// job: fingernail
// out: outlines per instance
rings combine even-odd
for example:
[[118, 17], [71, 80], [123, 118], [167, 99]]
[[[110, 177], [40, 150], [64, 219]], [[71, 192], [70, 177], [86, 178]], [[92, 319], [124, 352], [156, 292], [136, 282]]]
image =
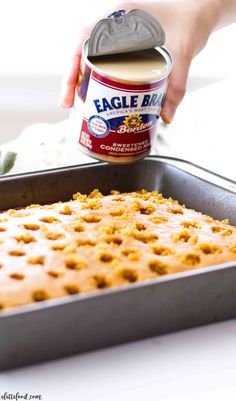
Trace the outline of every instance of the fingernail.
[[62, 102], [59, 104], [63, 107], [68, 108], [72, 107], [72, 104], [67, 104], [63, 102]]
[[165, 117], [166, 122], [170, 123], [172, 122], [175, 115], [176, 110], [175, 106], [170, 103], [169, 103], [165, 105], [163, 110], [163, 114]]
[[167, 108], [167, 115], [168, 121], [171, 123], [172, 122], [175, 115], [176, 110], [174, 106], [170, 104]]
[[58, 102], [58, 105], [63, 107], [68, 108], [72, 106], [72, 104], [68, 102], [66, 102], [64, 98], [60, 98]]

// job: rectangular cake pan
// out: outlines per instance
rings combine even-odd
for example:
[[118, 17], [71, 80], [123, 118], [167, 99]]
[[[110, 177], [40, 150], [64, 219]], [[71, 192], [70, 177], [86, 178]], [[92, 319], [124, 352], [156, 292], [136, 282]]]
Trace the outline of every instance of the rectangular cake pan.
[[[15, 309], [0, 315], [0, 370], [8, 369], [113, 345], [231, 318], [236, 317], [236, 261], [219, 265], [166, 276], [149, 281], [136, 283], [115, 289], [106, 289], [99, 292], [56, 299]], [[211, 215], [218, 219], [229, 218], [231, 224], [236, 224], [236, 187], [234, 183], [189, 163], [175, 159], [156, 157], [149, 157], [142, 161], [129, 165], [111, 165], [99, 163], [82, 166], [75, 166], [26, 174], [5, 177], [0, 179], [0, 210], [22, 206], [34, 203], [48, 203], [70, 199], [73, 193], [78, 192], [87, 193], [97, 187], [106, 195], [112, 189], [123, 191], [131, 191], [143, 188], [150, 190], [156, 189], [165, 196], [170, 196], [189, 207]]]

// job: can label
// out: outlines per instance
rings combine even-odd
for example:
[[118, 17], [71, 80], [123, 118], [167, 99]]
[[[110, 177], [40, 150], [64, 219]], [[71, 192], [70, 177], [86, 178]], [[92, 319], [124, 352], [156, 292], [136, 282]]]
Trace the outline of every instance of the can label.
[[[83, 112], [82, 124], [79, 139], [79, 145], [96, 154], [111, 156], [118, 158], [140, 155], [148, 153], [151, 148], [151, 144], [156, 133], [157, 124], [165, 94], [167, 83], [167, 78], [163, 78], [157, 82], [139, 85], [119, 82], [109, 79], [90, 69], [89, 65], [85, 65], [83, 76], [78, 88], [77, 98], [74, 105], [75, 119], [82, 119], [77, 114]], [[85, 104], [82, 110], [76, 103], [81, 101]]]

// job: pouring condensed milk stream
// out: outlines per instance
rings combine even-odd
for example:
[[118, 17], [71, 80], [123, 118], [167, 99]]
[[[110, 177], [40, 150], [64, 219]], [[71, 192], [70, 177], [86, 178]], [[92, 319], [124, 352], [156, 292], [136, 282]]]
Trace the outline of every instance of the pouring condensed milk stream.
[[73, 122], [76, 139], [80, 149], [91, 157], [113, 163], [129, 163], [143, 158], [150, 153], [157, 131], [157, 125], [165, 95], [172, 66], [172, 59], [170, 54], [163, 46], [165, 42], [165, 34], [159, 22], [149, 14], [141, 10], [135, 9], [128, 12], [121, 10], [112, 13], [108, 18], [100, 20], [93, 29], [89, 38], [84, 42], [80, 68], [80, 74], [75, 96], [75, 100], [71, 115]]

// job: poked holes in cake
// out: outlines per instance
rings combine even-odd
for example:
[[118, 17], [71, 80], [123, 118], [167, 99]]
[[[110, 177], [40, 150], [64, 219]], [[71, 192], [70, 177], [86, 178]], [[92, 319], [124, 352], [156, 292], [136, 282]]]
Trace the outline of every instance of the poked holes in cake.
[[151, 245], [151, 249], [154, 254], [160, 256], [167, 256], [175, 254], [175, 250], [172, 248], [162, 245]]
[[148, 265], [148, 269], [149, 267], [150, 271], [158, 275], [164, 275], [168, 274], [168, 264], [167, 264], [156, 258], [157, 259], [152, 258], [154, 259], [149, 260]]
[[198, 266], [201, 262], [201, 258], [199, 254], [195, 252], [186, 252], [186, 253], [178, 255], [178, 257], [182, 263], [189, 266], [194, 267]]
[[50, 224], [57, 223], [61, 223], [61, 220], [60, 220], [54, 216], [44, 216], [38, 219], [40, 220], [40, 221], [44, 223]]
[[172, 214], [179, 214], [183, 215], [184, 214], [184, 210], [183, 207], [176, 205], [172, 205], [168, 207], [167, 206], [167, 211]]
[[94, 214], [86, 214], [88, 215], [81, 216], [81, 220], [85, 222], [90, 224], [91, 222], [91, 224], [95, 223], [99, 223], [102, 219], [102, 217]]
[[79, 223], [72, 223], [68, 224], [65, 224], [64, 227], [66, 231], [71, 232], [84, 232], [85, 230], [85, 228], [83, 224]]
[[[0, 226], [0, 233], [6, 232], [7, 231], [6, 227]], [[0, 238], [0, 244], [3, 244], [4, 240], [4, 238]]]
[[48, 300], [50, 297], [49, 295], [45, 290], [41, 289], [37, 289], [32, 292], [32, 300], [36, 302], [40, 302]]
[[123, 240], [120, 236], [116, 235], [106, 235], [102, 237], [102, 241], [103, 241], [108, 244], [111, 244], [118, 245], [118, 246], [122, 244]]
[[152, 215], [154, 216], [150, 216], [149, 219], [152, 223], [157, 224], [167, 223], [168, 222], [168, 218], [164, 216], [160, 215]]
[[133, 268], [129, 267], [117, 267], [116, 270], [116, 274], [122, 278], [124, 280], [130, 283], [133, 283], [137, 281], [138, 279], [138, 275], [137, 271]]
[[236, 242], [232, 242], [234, 243], [230, 243], [228, 246], [228, 250], [233, 253], [236, 253]]
[[125, 196], [124, 198], [121, 194], [121, 196], [116, 196], [111, 199], [113, 202], [125, 202], [126, 201]]
[[49, 276], [55, 279], [62, 277], [64, 274], [64, 273], [60, 271], [61, 272], [54, 270], [47, 270], [46, 272], [48, 276]]
[[96, 259], [101, 262], [106, 264], [111, 263], [117, 259], [117, 257], [112, 253], [106, 250], [99, 250], [96, 255]]
[[111, 223], [107, 223], [101, 226], [100, 229], [102, 233], [109, 235], [119, 234], [122, 230], [126, 228], [126, 225], [122, 224], [113, 223], [113, 222]]
[[64, 285], [64, 289], [68, 295], [74, 295], [79, 293], [80, 291], [79, 287], [76, 285], [72, 283], [70, 284], [66, 284]]
[[159, 238], [157, 234], [156, 233], [148, 232], [135, 232], [131, 233], [131, 236], [138, 241], [142, 242], [146, 244], [151, 242], [155, 242]]
[[36, 240], [34, 236], [30, 233], [26, 231], [27, 232], [24, 232], [14, 237], [13, 238], [19, 243], [23, 243], [27, 244], [29, 243], [36, 242]]
[[215, 226], [211, 226], [211, 229], [214, 234], [220, 234], [222, 236], [229, 236], [233, 234], [234, 232], [234, 230], [230, 228], [222, 226], [214, 225]]
[[218, 254], [222, 253], [222, 247], [220, 245], [213, 243], [199, 243], [196, 248], [206, 255], [214, 254]]
[[141, 214], [146, 215], [150, 215], [155, 211], [155, 207], [150, 203], [141, 203], [139, 200], [135, 199], [132, 202], [131, 209], [140, 213]]
[[51, 245], [51, 249], [55, 251], [63, 251], [66, 247], [68, 244], [64, 242], [65, 243], [55, 243]]
[[83, 269], [87, 267], [87, 263], [86, 259], [79, 255], [73, 253], [65, 256], [64, 263], [66, 268], [72, 270], [79, 270]]
[[201, 229], [202, 227], [200, 223], [194, 220], [190, 221], [184, 221], [180, 223], [184, 228], [189, 229]]
[[15, 272], [17, 273], [13, 273], [9, 274], [9, 277], [12, 279], [21, 281], [22, 280], [25, 278], [25, 275], [21, 273]]
[[64, 205], [64, 207], [63, 208], [59, 210], [59, 214], [64, 215], [71, 215], [75, 213], [75, 212], [71, 207], [70, 205]]
[[32, 255], [34, 256], [30, 256], [27, 258], [27, 262], [28, 264], [37, 265], [44, 265], [45, 261], [45, 256], [43, 255]]
[[140, 260], [141, 256], [141, 251], [139, 249], [135, 248], [128, 248], [121, 250], [121, 255], [125, 256], [130, 261], [136, 262], [136, 261]]
[[183, 231], [176, 233], [172, 234], [171, 237], [174, 243], [183, 242], [188, 242], [190, 240], [191, 236], [189, 232], [190, 231], [184, 230]]
[[90, 238], [79, 238], [77, 239], [76, 240], [77, 246], [83, 246], [92, 247], [97, 245], [97, 242], [94, 240]]
[[7, 253], [11, 256], [21, 257], [26, 255], [26, 253], [20, 249], [14, 249], [12, 250], [11, 250]]
[[49, 232], [45, 231], [44, 234], [45, 238], [49, 240], [55, 241], [56, 240], [65, 238], [65, 234], [63, 233], [55, 232], [51, 231], [53, 232]]
[[81, 210], [86, 209], [93, 210], [97, 210], [102, 208], [102, 205], [100, 201], [98, 200], [100, 199], [88, 199], [86, 202], [81, 204]]
[[35, 231], [40, 229], [40, 225], [39, 225], [35, 223], [25, 223], [21, 226], [27, 230]]
[[134, 228], [138, 230], [139, 231], [145, 231], [147, 229], [147, 225], [143, 223], [135, 223], [134, 226]]
[[125, 208], [123, 207], [116, 207], [116, 208], [110, 211], [109, 214], [113, 217], [119, 217], [123, 216], [125, 212]]
[[111, 286], [111, 283], [109, 279], [103, 274], [96, 274], [92, 276], [92, 279], [94, 284], [97, 289], [103, 289], [107, 288]]
[[192, 245], [196, 244], [198, 241], [198, 237], [197, 235], [193, 235], [187, 230], [183, 230], [183, 231], [176, 233], [172, 234], [171, 237], [172, 241], [175, 243], [181, 242], [184, 243], [189, 243]]
[[129, 237], [131, 237], [138, 241], [142, 242], [146, 244], [147, 243], [156, 241], [158, 239], [158, 235], [154, 232], [146, 230], [141, 230], [140, 232], [137, 228], [133, 227], [125, 227], [122, 231], [123, 234]]

